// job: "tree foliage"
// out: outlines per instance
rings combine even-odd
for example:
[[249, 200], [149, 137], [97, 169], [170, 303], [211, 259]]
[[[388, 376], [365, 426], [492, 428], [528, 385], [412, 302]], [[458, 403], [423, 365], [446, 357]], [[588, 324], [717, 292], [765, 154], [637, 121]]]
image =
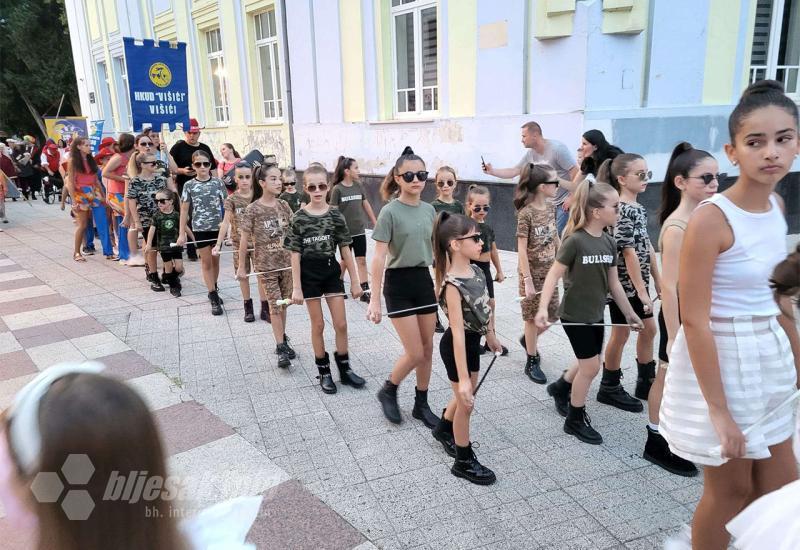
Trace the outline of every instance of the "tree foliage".
[[61, 115], [80, 114], [80, 108], [64, 0], [0, 0], [0, 36], [4, 37], [0, 54], [0, 128], [9, 134], [40, 134], [36, 120], [26, 104], [25, 98], [39, 114], [55, 115], [61, 96], [65, 95]]

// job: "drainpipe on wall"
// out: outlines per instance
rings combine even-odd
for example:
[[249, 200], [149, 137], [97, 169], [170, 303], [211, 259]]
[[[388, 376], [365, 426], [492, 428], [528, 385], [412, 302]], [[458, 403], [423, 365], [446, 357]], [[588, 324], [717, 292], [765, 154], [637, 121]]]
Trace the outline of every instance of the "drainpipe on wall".
[[291, 74], [289, 56], [287, 28], [286, 1], [281, 0], [280, 4], [281, 8], [281, 17], [283, 54], [285, 67], [285, 79], [286, 105], [285, 114], [288, 127], [289, 144], [291, 159], [290, 165], [295, 168], [296, 164], [295, 142], [294, 137]]

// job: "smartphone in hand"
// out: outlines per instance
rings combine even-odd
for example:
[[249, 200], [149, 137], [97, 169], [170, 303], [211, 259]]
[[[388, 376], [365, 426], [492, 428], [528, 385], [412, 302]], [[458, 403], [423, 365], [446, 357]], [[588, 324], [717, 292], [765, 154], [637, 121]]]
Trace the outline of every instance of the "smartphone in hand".
[[486, 165], [484, 159], [481, 154], [481, 161], [482, 167], [484, 170], [486, 169]]

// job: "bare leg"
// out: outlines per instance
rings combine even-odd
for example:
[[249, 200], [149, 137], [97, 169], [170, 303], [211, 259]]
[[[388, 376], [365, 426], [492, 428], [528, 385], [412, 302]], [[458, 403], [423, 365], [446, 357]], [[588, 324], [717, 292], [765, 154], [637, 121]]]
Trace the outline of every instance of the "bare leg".
[[321, 300], [306, 300], [306, 306], [309, 314], [311, 325], [311, 342], [315, 358], [321, 358], [325, 355], [324, 332], [325, 323], [322, 312]]
[[663, 395], [664, 385], [668, 364], [663, 362], [659, 361], [659, 366], [657, 370], [655, 379], [650, 389], [648, 396], [648, 416], [650, 423], [657, 425], [659, 424], [659, 411]]
[[246, 301], [250, 299], [250, 288], [249, 279], [244, 279], [239, 281], [240, 289], [242, 294], [242, 298]]
[[572, 381], [571, 400], [572, 407], [581, 407], [585, 406], [585, 400], [591, 383], [598, 373], [600, 369], [600, 355], [587, 359], [579, 359], [578, 364], [577, 373]]
[[74, 238], [74, 255], [80, 255], [81, 251], [81, 248], [85, 232], [88, 224], [91, 219], [91, 211], [75, 210], [75, 219], [77, 223]]
[[203, 279], [208, 291], [211, 292], [215, 290], [216, 280], [214, 276], [213, 262], [214, 258], [211, 254], [211, 248], [209, 247], [198, 248], [197, 251], [201, 261], [201, 267]]
[[656, 320], [653, 318], [643, 319], [644, 328], [637, 336], [636, 351], [637, 349], [637, 362], [645, 364], [653, 360], [654, 350], [654, 346], [653, 342], [657, 332]]
[[331, 316], [335, 332], [336, 352], [340, 355], [348, 354], [348, 331], [345, 307], [343, 297], [338, 297], [326, 298], [326, 300]]
[[727, 550], [731, 535], [725, 529], [726, 523], [742, 510], [753, 489], [753, 460], [734, 459], [719, 467], [705, 467], [703, 494], [696, 508], [692, 523], [692, 550]]
[[286, 318], [286, 306], [277, 306], [278, 310], [276, 311], [274, 304], [270, 303], [270, 308], [271, 326], [276, 344], [284, 343], [284, 339]]
[[368, 273], [367, 266], [366, 257], [359, 257], [361, 256], [355, 258], [360, 283], [368, 283]]
[[549, 327], [540, 330], [533, 321], [525, 321], [524, 328], [526, 351], [527, 355], [535, 356], [538, 351], [538, 336], [547, 331]]
[[432, 342], [435, 323], [435, 314], [427, 314], [390, 319], [404, 347], [404, 354], [396, 361], [389, 378], [390, 382], [398, 386], [412, 370], [417, 369], [417, 389], [427, 391], [431, 373], [432, 352], [433, 346]]
[[607, 370], [616, 371], [621, 368], [621, 359], [624, 347], [629, 337], [630, 329], [623, 327], [613, 326], [610, 337], [605, 349], [605, 367]]
[[[455, 444], [460, 447], [467, 447], [470, 443], [469, 431], [470, 427], [470, 418], [472, 409], [468, 409], [461, 405], [457, 400], [453, 399], [455, 403], [455, 409], [453, 417], [453, 432]], [[477, 384], [478, 372], [473, 372], [470, 376], [473, 387]], [[458, 383], [451, 382], [454, 393], [458, 392]]]

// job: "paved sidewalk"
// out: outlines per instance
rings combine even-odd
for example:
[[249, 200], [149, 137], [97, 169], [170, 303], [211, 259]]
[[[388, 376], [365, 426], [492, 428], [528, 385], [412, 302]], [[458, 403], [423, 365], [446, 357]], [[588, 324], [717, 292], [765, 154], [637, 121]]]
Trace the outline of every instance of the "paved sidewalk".
[[[197, 264], [188, 262], [182, 299], [150, 291], [141, 268], [127, 268], [94, 255], [84, 265], [71, 261], [70, 245], [72, 226], [69, 217], [54, 206], [7, 203], [11, 223], [0, 236], [0, 251], [19, 267], [0, 267], [0, 320], [22, 323], [20, 330], [0, 325], [0, 350], [10, 341], [24, 366], [13, 367], [14, 376], [0, 376], [0, 408], [38, 367], [73, 354], [128, 354], [155, 371], [127, 375], [146, 388], [158, 388], [159, 408], [196, 406], [219, 430], [217, 437], [201, 436], [192, 412], [172, 429], [166, 428], [167, 440], [187, 441], [173, 451], [172, 466], [193, 465], [201, 472], [238, 472], [256, 486], [269, 478], [274, 491], [295, 491], [320, 500], [302, 500], [282, 521], [301, 518], [308, 525], [298, 532], [306, 536], [320, 520], [316, 506], [335, 512], [332, 521], [353, 538], [294, 543], [289, 547], [348, 548], [367, 540], [381, 548], [660, 548], [665, 537], [689, 520], [701, 490], [703, 480], [674, 477], [641, 459], [647, 415], [626, 413], [595, 403], [596, 382], [587, 405], [594, 425], [605, 438], [604, 446], [587, 446], [562, 433], [563, 419], [556, 414], [544, 387], [532, 383], [521, 373], [526, 355], [516, 342], [521, 330], [516, 276], [498, 286], [497, 329], [511, 354], [497, 361], [477, 400], [472, 432], [480, 459], [498, 473], [498, 483], [489, 487], [477, 487], [449, 475], [450, 460], [420, 422], [411, 419], [413, 376], [399, 390], [405, 422], [398, 427], [384, 421], [375, 394], [402, 349], [389, 321], [375, 326], [365, 320], [366, 304], [347, 300], [352, 366], [369, 381], [362, 391], [340, 386], [338, 395], [323, 395], [318, 388], [305, 310], [290, 307], [287, 331], [299, 355], [288, 371], [277, 370], [272, 334], [265, 322], [243, 323], [243, 307], [228, 254], [219, 281], [227, 315], [212, 318]], [[555, 327], [540, 340], [544, 371], [553, 380], [574, 359], [563, 331]], [[430, 404], [437, 413], [450, 397], [450, 387], [435, 349]], [[35, 303], [30, 309], [57, 308], [57, 317], [37, 312], [17, 320], [9, 303]], [[64, 336], [50, 341], [56, 331], [17, 334], [28, 321], [38, 326], [56, 321]], [[631, 343], [624, 358], [625, 385], [632, 391], [636, 375]], [[516, 256], [505, 252], [501, 257], [507, 274], [515, 273]], [[46, 284], [17, 278], [8, 274], [21, 269]], [[92, 335], [70, 332], [85, 326], [94, 327]], [[161, 381], [151, 386], [140, 381], [149, 376]], [[333, 331], [329, 324], [325, 339], [332, 345]], [[3, 302], [9, 292], [25, 297]], [[81, 315], [83, 322], [63, 321]]]

